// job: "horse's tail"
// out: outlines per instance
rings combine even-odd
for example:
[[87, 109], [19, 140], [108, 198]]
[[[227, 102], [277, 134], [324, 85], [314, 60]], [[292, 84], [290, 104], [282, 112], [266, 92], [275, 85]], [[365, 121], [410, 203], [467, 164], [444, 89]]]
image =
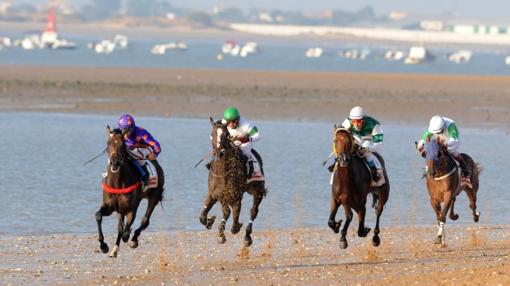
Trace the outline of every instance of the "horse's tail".
[[479, 176], [482, 172], [484, 168], [483, 167], [481, 164], [482, 163], [476, 162], [475, 165], [477, 172], [477, 173]]
[[371, 195], [372, 193], [372, 200], [373, 198], [372, 203], [372, 208], [375, 208], [376, 205], [378, 200], [378, 196], [374, 193], [372, 191]]

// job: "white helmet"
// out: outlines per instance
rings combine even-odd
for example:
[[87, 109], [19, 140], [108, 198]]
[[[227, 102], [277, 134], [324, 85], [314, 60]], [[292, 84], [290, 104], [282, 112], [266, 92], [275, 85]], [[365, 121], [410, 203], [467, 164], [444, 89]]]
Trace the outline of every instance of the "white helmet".
[[428, 131], [432, 133], [437, 134], [442, 132], [444, 127], [444, 121], [442, 117], [438, 115], [436, 115], [432, 117], [429, 123]]
[[363, 119], [365, 117], [365, 113], [361, 106], [356, 106], [350, 110], [349, 119]]

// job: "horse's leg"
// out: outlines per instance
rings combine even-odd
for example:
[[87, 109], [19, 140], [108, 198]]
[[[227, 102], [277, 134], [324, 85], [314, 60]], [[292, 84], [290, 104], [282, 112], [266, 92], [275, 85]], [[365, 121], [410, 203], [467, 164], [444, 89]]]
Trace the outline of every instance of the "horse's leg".
[[103, 204], [100, 208], [95, 214], [95, 216], [98, 228], [98, 232], [99, 236], [98, 239], [100, 243], [100, 248], [102, 252], [103, 253], [107, 253], [109, 250], [108, 244], [104, 242], [104, 237], [102, 229], [102, 217], [111, 215], [113, 211], [111, 208]]
[[130, 236], [131, 228], [132, 224], [133, 224], [136, 217], [137, 208], [135, 208], [135, 209], [128, 213], [126, 217], [126, 224], [124, 228], [123, 227], [122, 240], [124, 243], [128, 242]]
[[469, 199], [470, 205], [471, 211], [472, 209], [473, 221], [478, 223], [480, 214], [476, 209], [477, 207], [476, 203], [477, 199], [477, 195], [475, 191], [471, 189], [467, 189], [466, 192]]
[[347, 230], [352, 220], [353, 214], [350, 205], [346, 204], [343, 204], [343, 208], [344, 206], [346, 220], [344, 226], [341, 231], [340, 244], [340, 248], [344, 249], [348, 247], [348, 244], [346, 238]]
[[382, 214], [384, 207], [384, 206], [388, 199], [388, 195], [389, 194], [380, 192], [381, 193], [377, 194], [378, 198], [377, 204], [375, 209], [376, 219], [376, 225], [374, 230], [374, 234], [372, 239], [372, 243], [375, 247], [379, 246], [380, 242], [379, 234], [380, 232], [379, 226], [380, 218]]
[[372, 229], [365, 227], [365, 220], [366, 208], [365, 206], [366, 202], [361, 205], [361, 207], [355, 212], [357, 212], [359, 221], [358, 236], [361, 237], [366, 237], [370, 231]]
[[333, 233], [338, 233], [341, 225], [342, 224], [342, 220], [336, 221], [335, 220], [338, 209], [340, 205], [338, 201], [333, 197], [331, 201], [330, 216], [329, 215], [328, 226], [335, 232]]
[[124, 227], [124, 215], [118, 214], [117, 213], [118, 221], [118, 233], [115, 246], [112, 249], [109, 255], [111, 257], [117, 257], [121, 240]]
[[150, 220], [152, 213], [159, 201], [159, 198], [155, 197], [150, 197], [149, 199], [147, 208], [144, 216], [141, 221], [140, 226], [136, 229], [132, 238], [129, 244], [131, 248], [136, 248], [138, 245], [138, 238], [143, 230], [147, 228], [149, 226]]
[[259, 206], [263, 199], [263, 194], [260, 192], [254, 192], [253, 195], [253, 204], [250, 213], [250, 220], [246, 228], [246, 231], [244, 241], [244, 245], [247, 247], [251, 246], [252, 242], [251, 234], [252, 232], [252, 225], [258, 214], [258, 210]]
[[438, 220], [439, 227], [436, 242], [436, 244], [440, 244], [444, 246], [446, 245], [446, 243], [444, 227], [446, 220], [446, 216], [452, 204], [454, 196], [453, 192], [445, 192], [444, 195], [444, 204], [442, 209], [440, 213], [439, 222]]
[[226, 222], [227, 221], [229, 217], [231, 212], [230, 208], [228, 204], [222, 204], [222, 206], [223, 218], [221, 223], [218, 228], [219, 233], [218, 234], [219, 238], [218, 242], [221, 244], [225, 243], [226, 241], [225, 232], [224, 234]]
[[234, 204], [232, 209], [233, 213], [233, 224], [231, 230], [232, 234], [237, 234], [240, 230], [243, 224], [239, 222], [239, 218], [241, 209], [241, 200], [240, 200]]
[[457, 220], [459, 217], [459, 215], [454, 212], [454, 207], [456, 200], [455, 196], [454, 198], [453, 196], [452, 201], [449, 213], [449, 218], [452, 220]]
[[208, 194], [204, 203], [204, 204], [201, 215], [200, 216], [200, 221], [207, 229], [211, 229], [216, 217], [215, 216], [209, 217], [207, 217], [207, 214], [217, 201], [216, 199], [212, 198], [212, 196]]

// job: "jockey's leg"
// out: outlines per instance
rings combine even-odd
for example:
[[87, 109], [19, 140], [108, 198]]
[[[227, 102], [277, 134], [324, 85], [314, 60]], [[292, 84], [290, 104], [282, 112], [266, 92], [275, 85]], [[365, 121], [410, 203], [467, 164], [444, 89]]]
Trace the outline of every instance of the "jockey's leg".
[[253, 172], [250, 177], [262, 177], [261, 171], [259, 163], [251, 151], [252, 147], [252, 143], [251, 142], [247, 142], [247, 143], [242, 144], [241, 143], [240, 148], [243, 154], [247, 157], [249, 162], [253, 163]]
[[457, 144], [448, 148], [448, 151], [453, 155], [455, 159], [459, 162], [462, 174], [462, 182], [466, 185], [470, 186], [471, 187], [470, 173], [465, 162], [463, 158], [458, 150], [460, 144], [458, 142]]
[[383, 184], [385, 181], [384, 175], [384, 171], [382, 167], [382, 165], [376, 156], [371, 152], [366, 152], [365, 154], [365, 158], [370, 168], [376, 170], [376, 178], [374, 178], [378, 184]]
[[[133, 149], [128, 149], [128, 153], [137, 167], [140, 171], [142, 179], [142, 183], [144, 184], [144, 190], [151, 186], [157, 186], [157, 171], [152, 163], [146, 158], [152, 151], [148, 148], [135, 148]], [[143, 167], [147, 168], [145, 171]]]

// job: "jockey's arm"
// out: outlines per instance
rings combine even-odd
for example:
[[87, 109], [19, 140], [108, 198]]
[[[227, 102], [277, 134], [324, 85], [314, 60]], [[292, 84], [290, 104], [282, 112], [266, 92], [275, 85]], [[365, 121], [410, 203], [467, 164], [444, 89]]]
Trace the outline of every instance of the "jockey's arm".
[[247, 138], [248, 136], [250, 142], [256, 142], [260, 140], [261, 138], [261, 136], [257, 128], [255, 126], [251, 128], [247, 135]]
[[152, 151], [156, 157], [158, 156], [161, 151], [160, 145], [159, 142], [154, 139], [149, 132], [145, 131], [144, 130], [144, 134], [142, 136], [143, 141]]
[[383, 131], [380, 125], [378, 124], [374, 126], [374, 127], [371, 134], [372, 136], [372, 141], [365, 141], [363, 145], [363, 147], [367, 149], [371, 152], [378, 152], [383, 142]]
[[448, 138], [445, 143], [447, 148], [449, 151], [457, 149], [460, 143], [459, 140], [458, 134], [458, 130], [455, 123], [453, 121], [448, 127]]

